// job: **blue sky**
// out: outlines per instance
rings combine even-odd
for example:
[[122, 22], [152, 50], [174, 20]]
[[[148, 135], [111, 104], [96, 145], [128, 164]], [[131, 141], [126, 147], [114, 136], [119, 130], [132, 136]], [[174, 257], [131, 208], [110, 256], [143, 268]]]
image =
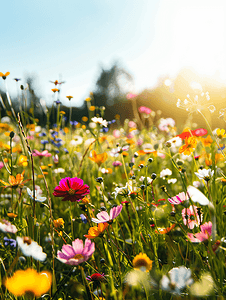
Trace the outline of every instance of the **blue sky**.
[[[7, 80], [9, 90], [12, 96], [15, 92], [15, 82], [11, 79], [15, 77], [22, 78], [22, 84], [27, 75], [35, 76], [36, 88], [40, 96], [48, 102], [52, 99], [51, 89], [53, 85], [48, 80], [54, 81], [60, 77], [66, 82], [62, 87], [61, 95], [62, 101], [66, 104], [65, 95], [73, 95], [73, 105], [78, 106], [82, 104], [84, 99], [95, 86], [95, 82], [102, 66], [106, 68], [111, 67], [114, 61], [119, 61], [123, 67], [131, 73], [134, 78], [133, 92], [138, 92], [145, 88], [151, 87], [155, 85], [159, 76], [164, 75], [175, 76], [182, 67], [190, 66], [202, 73], [213, 75], [216, 71], [220, 71], [222, 80], [226, 80], [225, 59], [226, 48], [225, 41], [226, 34], [224, 16], [226, 12], [226, 4], [224, 0], [213, 1], [153, 0], [85, 0], [81, 1], [73, 0], [58, 1], [48, 0], [31, 1], [27, 0], [16, 1], [16, 0], [1, 2], [1, 30], [0, 71], [4, 73], [8, 71], [11, 73]], [[4, 88], [3, 82], [0, 80], [0, 88]]]

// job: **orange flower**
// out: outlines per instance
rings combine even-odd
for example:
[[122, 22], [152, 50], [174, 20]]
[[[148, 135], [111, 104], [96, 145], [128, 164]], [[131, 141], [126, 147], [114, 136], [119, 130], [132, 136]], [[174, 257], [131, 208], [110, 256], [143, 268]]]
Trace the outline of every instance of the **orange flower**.
[[10, 218], [16, 218], [17, 216], [17, 214], [11, 213], [7, 213], [7, 216]]
[[97, 163], [98, 165], [99, 166], [106, 161], [106, 160], [108, 156], [106, 152], [105, 152], [101, 154], [96, 154], [96, 152], [94, 149], [92, 152], [92, 157], [89, 157], [89, 159]]
[[163, 234], [169, 233], [175, 226], [175, 224], [172, 225], [172, 226], [165, 228], [158, 228], [158, 230], [155, 230], [156, 233]]
[[87, 237], [85, 238], [93, 239], [103, 234], [104, 230], [108, 227], [108, 223], [99, 223], [98, 226], [90, 227], [88, 231], [88, 234], [83, 236]]
[[65, 97], [69, 99], [69, 101], [74, 97], [72, 96], [67, 96]]
[[54, 88], [52, 89], [51, 89], [54, 93], [57, 92], [59, 92], [59, 89], [55, 88]]
[[155, 150], [148, 149], [144, 149], [142, 150], [138, 150], [137, 152], [139, 155], [152, 154], [155, 156], [157, 156], [157, 151]]
[[19, 187], [22, 188], [24, 184], [25, 183], [31, 179], [27, 179], [24, 181], [23, 182], [24, 176], [25, 171], [23, 171], [22, 174], [17, 174], [15, 178], [14, 176], [10, 175], [8, 181], [9, 179], [9, 183], [6, 182], [0, 179], [0, 182], [4, 184], [5, 186], [5, 188], [12, 187], [10, 188], [15, 188]]
[[11, 72], [6, 72], [4, 75], [1, 71], [0, 73], [0, 77], [3, 77], [1, 78], [5, 80], [6, 78], [10, 73]]
[[212, 140], [210, 135], [209, 134], [206, 138], [202, 138], [201, 140], [203, 145], [206, 147], [210, 147], [213, 141], [214, 140]]
[[122, 153], [123, 157], [125, 157], [129, 155], [128, 152], [124, 151]]
[[57, 220], [53, 220], [54, 224], [54, 227], [57, 228], [64, 228], [64, 223], [65, 223], [63, 219], [64, 218], [58, 218]]
[[185, 155], [190, 155], [194, 150], [196, 146], [197, 142], [196, 137], [192, 136], [193, 137], [189, 137], [185, 139], [185, 145], [184, 145], [179, 148], [179, 152], [180, 154], [183, 153]]
[[91, 111], [95, 111], [96, 107], [95, 109], [95, 106], [90, 106], [89, 109]]

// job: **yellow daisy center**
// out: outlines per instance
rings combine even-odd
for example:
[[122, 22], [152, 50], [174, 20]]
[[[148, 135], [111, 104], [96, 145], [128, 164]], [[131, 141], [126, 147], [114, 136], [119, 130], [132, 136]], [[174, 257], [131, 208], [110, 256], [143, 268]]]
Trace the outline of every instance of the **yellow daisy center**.
[[79, 259], [77, 260], [82, 259], [84, 258], [84, 256], [80, 254], [76, 254], [74, 257], [74, 259]]
[[68, 193], [70, 195], [75, 195], [75, 190], [71, 188], [69, 188]]

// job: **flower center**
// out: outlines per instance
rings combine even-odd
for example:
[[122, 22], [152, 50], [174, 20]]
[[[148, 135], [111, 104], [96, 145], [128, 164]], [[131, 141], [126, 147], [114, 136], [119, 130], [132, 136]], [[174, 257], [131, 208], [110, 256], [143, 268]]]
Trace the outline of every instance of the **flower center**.
[[29, 245], [33, 242], [32, 241], [30, 237], [24, 237], [23, 240], [23, 242]]
[[68, 193], [70, 195], [75, 195], [75, 190], [71, 188], [69, 188]]
[[77, 260], [82, 259], [84, 258], [84, 256], [80, 254], [76, 254], [74, 257], [74, 259], [79, 259]]

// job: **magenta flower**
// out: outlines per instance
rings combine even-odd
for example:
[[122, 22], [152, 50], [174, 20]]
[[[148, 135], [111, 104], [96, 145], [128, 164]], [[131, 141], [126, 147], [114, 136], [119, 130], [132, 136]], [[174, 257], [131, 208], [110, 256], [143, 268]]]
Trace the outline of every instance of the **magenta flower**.
[[57, 253], [57, 258], [62, 262], [69, 265], [77, 265], [82, 263], [86, 261], [91, 257], [95, 250], [95, 243], [90, 240], [91, 239], [87, 239], [86, 238], [84, 248], [83, 245], [83, 241], [79, 239], [76, 239], [76, 240], [72, 242], [72, 246], [70, 245], [63, 245], [63, 246], [60, 252], [59, 249]]
[[[199, 226], [201, 222], [201, 221], [197, 212], [197, 207], [193, 205], [192, 207], [192, 205], [188, 208], [184, 208], [182, 211], [182, 216], [184, 224], [188, 226], [191, 229], [195, 228], [193, 227], [195, 226]], [[194, 206], [194, 210], [193, 209]], [[193, 211], [195, 210], [195, 212]]]
[[202, 231], [193, 235], [192, 233], [188, 233], [187, 235], [191, 242], [202, 242], [206, 240], [208, 240], [212, 233], [212, 224], [209, 220], [208, 224], [207, 222], [200, 226], [201, 230]]
[[188, 195], [183, 192], [182, 192], [177, 195], [173, 197], [169, 198], [168, 197], [168, 201], [172, 204], [177, 205], [183, 203], [185, 201], [189, 200]]
[[64, 201], [70, 201], [72, 202], [79, 201], [86, 195], [90, 192], [89, 187], [89, 186], [85, 184], [84, 186], [83, 181], [83, 180], [79, 178], [75, 177], [75, 178], [66, 177], [66, 178], [61, 179], [58, 186], [56, 187], [55, 188], [53, 194], [56, 197], [65, 197], [61, 200]]
[[122, 163], [119, 161], [115, 161], [111, 164], [115, 167], [122, 166]]
[[51, 155], [52, 154], [47, 151], [49, 150], [45, 150], [41, 152], [40, 152], [37, 150], [33, 150], [33, 156], [39, 156], [40, 158], [45, 157], [50, 157]]
[[128, 93], [126, 97], [127, 99], [131, 99], [137, 97], [137, 95], [132, 93]]
[[110, 216], [106, 211], [102, 211], [96, 215], [97, 219], [96, 218], [92, 218], [92, 221], [96, 223], [106, 223], [106, 222], [110, 224], [113, 222], [113, 218], [114, 219], [119, 215], [121, 211], [123, 206], [121, 205], [111, 208], [110, 212]]

